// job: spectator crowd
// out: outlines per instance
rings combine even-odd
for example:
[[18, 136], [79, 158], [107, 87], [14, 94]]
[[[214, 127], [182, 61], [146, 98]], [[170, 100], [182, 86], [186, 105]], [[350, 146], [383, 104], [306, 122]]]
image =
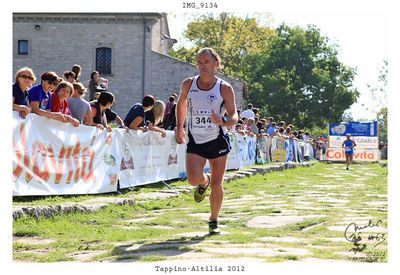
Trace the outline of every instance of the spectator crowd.
[[[285, 121], [275, 121], [274, 117], [265, 118], [261, 117], [257, 108], [254, 108], [253, 104], [249, 103], [246, 110], [242, 112], [238, 110], [239, 122], [229, 130], [232, 132], [242, 135], [255, 136], [259, 138], [264, 136], [271, 137], [277, 136], [286, 139], [290, 139], [310, 143], [313, 148], [313, 158], [318, 159], [322, 159], [326, 152], [327, 146], [325, 138], [321, 135], [317, 138], [313, 138], [310, 133], [310, 132], [299, 129], [295, 129], [295, 127], [292, 123], [287, 125]], [[306, 160], [308, 160], [310, 156], [305, 156]]]
[[[101, 76], [96, 70], [91, 73], [87, 88], [80, 82], [81, 66], [74, 64], [70, 70], [65, 71], [62, 78], [54, 72], [49, 71], [42, 74], [38, 85], [32, 86], [36, 81], [36, 77], [32, 69], [27, 67], [20, 68], [16, 73], [13, 88], [13, 110], [18, 111], [21, 117], [25, 118], [27, 114], [32, 113], [65, 123], [70, 123], [77, 128], [80, 124], [96, 127], [102, 130], [111, 131], [110, 123], [115, 122], [121, 128], [145, 132], [152, 131], [159, 133], [163, 137], [167, 136], [165, 130], [174, 130], [176, 126], [176, 118], [175, 114], [177, 97], [176, 93], [172, 94], [166, 103], [155, 98], [151, 95], [145, 95], [141, 102], [134, 104], [123, 119], [111, 108], [115, 102], [115, 95], [108, 90], [109, 81]], [[231, 132], [260, 138], [264, 136], [271, 137], [277, 136], [287, 139], [299, 140], [311, 144], [314, 150], [314, 158], [318, 159], [326, 153], [326, 141], [322, 135], [314, 139], [309, 132], [300, 129], [296, 129], [294, 125], [276, 120], [272, 117], [264, 118], [260, 116], [259, 110], [249, 103], [247, 109], [242, 112], [238, 109], [239, 120], [237, 124], [228, 129]], [[90, 102], [83, 99], [88, 89]]]
[[[111, 131], [110, 123], [115, 121], [116, 125], [129, 131], [129, 129], [146, 132], [150, 130], [159, 133], [162, 137], [166, 136], [166, 130], [174, 130], [176, 126], [175, 109], [178, 95], [174, 93], [165, 105], [162, 100], [157, 100], [151, 95], [145, 95], [141, 102], [134, 104], [123, 119], [114, 111], [111, 108], [115, 102], [115, 95], [108, 90], [109, 81], [101, 76], [96, 70], [91, 73], [87, 88], [80, 82], [81, 66], [74, 64], [70, 70], [65, 71], [62, 78], [58, 76], [55, 72], [50, 71], [46, 72], [41, 75], [39, 84], [32, 86], [36, 81], [36, 77], [32, 69], [27, 67], [20, 68], [16, 73], [13, 85], [13, 110], [19, 112], [20, 117], [24, 118], [30, 113], [56, 120], [65, 123], [70, 123], [74, 126], [84, 125], [96, 127], [102, 130]], [[90, 101], [84, 100], [87, 90], [89, 94]]]

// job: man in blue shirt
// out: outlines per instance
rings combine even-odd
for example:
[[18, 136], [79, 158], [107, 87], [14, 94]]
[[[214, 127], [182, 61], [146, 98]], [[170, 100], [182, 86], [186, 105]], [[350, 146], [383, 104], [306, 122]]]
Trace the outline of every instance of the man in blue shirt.
[[271, 127], [268, 128], [267, 133], [270, 137], [276, 130], [276, 124], [277, 123], [273, 122], [271, 123]]
[[273, 120], [274, 121], [273, 117], [269, 117], [268, 122], [269, 122], [266, 126], [267, 131], [272, 125]]

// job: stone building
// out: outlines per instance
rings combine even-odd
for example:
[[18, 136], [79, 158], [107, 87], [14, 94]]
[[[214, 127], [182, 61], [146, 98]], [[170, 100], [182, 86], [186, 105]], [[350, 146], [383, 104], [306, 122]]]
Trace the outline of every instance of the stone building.
[[[133, 104], [140, 102], [144, 94], [152, 94], [157, 98], [166, 102], [172, 93], [179, 93], [180, 84], [185, 78], [198, 73], [196, 66], [169, 56], [169, 49], [178, 41], [170, 38], [166, 13], [13, 13], [13, 76], [20, 67], [27, 66], [33, 68], [39, 83], [41, 74], [46, 71], [54, 71], [60, 76], [74, 64], [79, 64], [82, 68], [81, 82], [87, 87], [91, 72], [95, 70], [99, 71], [101, 76], [109, 80], [108, 90], [116, 94], [116, 102], [112, 108], [123, 118]], [[238, 108], [243, 107], [243, 99], [247, 92], [245, 83], [239, 79], [218, 75], [232, 85], [235, 91], [236, 101]]]

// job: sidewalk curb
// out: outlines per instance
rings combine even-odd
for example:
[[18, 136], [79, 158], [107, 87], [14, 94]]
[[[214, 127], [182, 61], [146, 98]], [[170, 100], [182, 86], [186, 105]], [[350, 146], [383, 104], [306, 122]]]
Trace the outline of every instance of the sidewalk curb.
[[[194, 186], [185, 186], [183, 187], [179, 187], [172, 190], [163, 190], [135, 195], [130, 198], [107, 197], [91, 199], [81, 203], [68, 203], [57, 205], [14, 205], [12, 211], [13, 219], [16, 220], [19, 218], [27, 216], [31, 216], [37, 219], [44, 218], [50, 218], [56, 215], [68, 214], [77, 212], [84, 213], [92, 213], [96, 211], [107, 207], [112, 204], [119, 205], [130, 205], [144, 203], [137, 200], [134, 198], [159, 199], [163, 199], [180, 196], [183, 193], [190, 193]], [[226, 173], [224, 176], [224, 182], [228, 182], [257, 174], [264, 174], [276, 171], [282, 171], [286, 169], [293, 169], [298, 166], [303, 167], [309, 167], [315, 164], [317, 161], [312, 161], [305, 163], [281, 163], [270, 166], [256, 165], [249, 168], [244, 168], [232, 173]]]

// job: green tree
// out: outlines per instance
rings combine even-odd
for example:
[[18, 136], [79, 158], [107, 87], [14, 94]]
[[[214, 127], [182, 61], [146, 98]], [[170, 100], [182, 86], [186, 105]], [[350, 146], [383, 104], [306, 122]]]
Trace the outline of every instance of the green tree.
[[355, 69], [343, 65], [338, 59], [337, 44], [330, 45], [327, 37], [321, 36], [319, 29], [311, 25], [304, 29], [300, 27], [290, 27], [282, 24], [275, 30], [275, 34], [268, 37], [268, 47], [261, 51], [247, 56], [242, 68], [244, 75], [249, 87], [249, 101], [261, 107], [261, 115], [266, 116], [272, 115], [278, 119], [294, 124], [298, 128], [312, 128], [316, 126], [323, 128], [329, 122], [340, 122], [343, 114], [356, 100], [359, 95], [358, 91], [352, 86], [355, 73]]
[[241, 64], [245, 56], [255, 53], [267, 46], [267, 39], [273, 32], [270, 28], [258, 26], [256, 18], [248, 18], [244, 19], [228, 13], [221, 13], [217, 15], [209, 14], [201, 15], [188, 24], [187, 29], [184, 33], [186, 38], [196, 45], [189, 50], [182, 47], [176, 50], [171, 48], [170, 55], [177, 58], [191, 63], [196, 64], [195, 54], [200, 48], [207, 47], [211, 47], [221, 56], [223, 68], [222, 73], [232, 76], [242, 78]]
[[378, 127], [379, 131], [379, 141], [382, 141], [387, 142], [388, 136], [387, 130], [388, 128], [388, 109], [387, 107], [383, 107], [377, 114]]

